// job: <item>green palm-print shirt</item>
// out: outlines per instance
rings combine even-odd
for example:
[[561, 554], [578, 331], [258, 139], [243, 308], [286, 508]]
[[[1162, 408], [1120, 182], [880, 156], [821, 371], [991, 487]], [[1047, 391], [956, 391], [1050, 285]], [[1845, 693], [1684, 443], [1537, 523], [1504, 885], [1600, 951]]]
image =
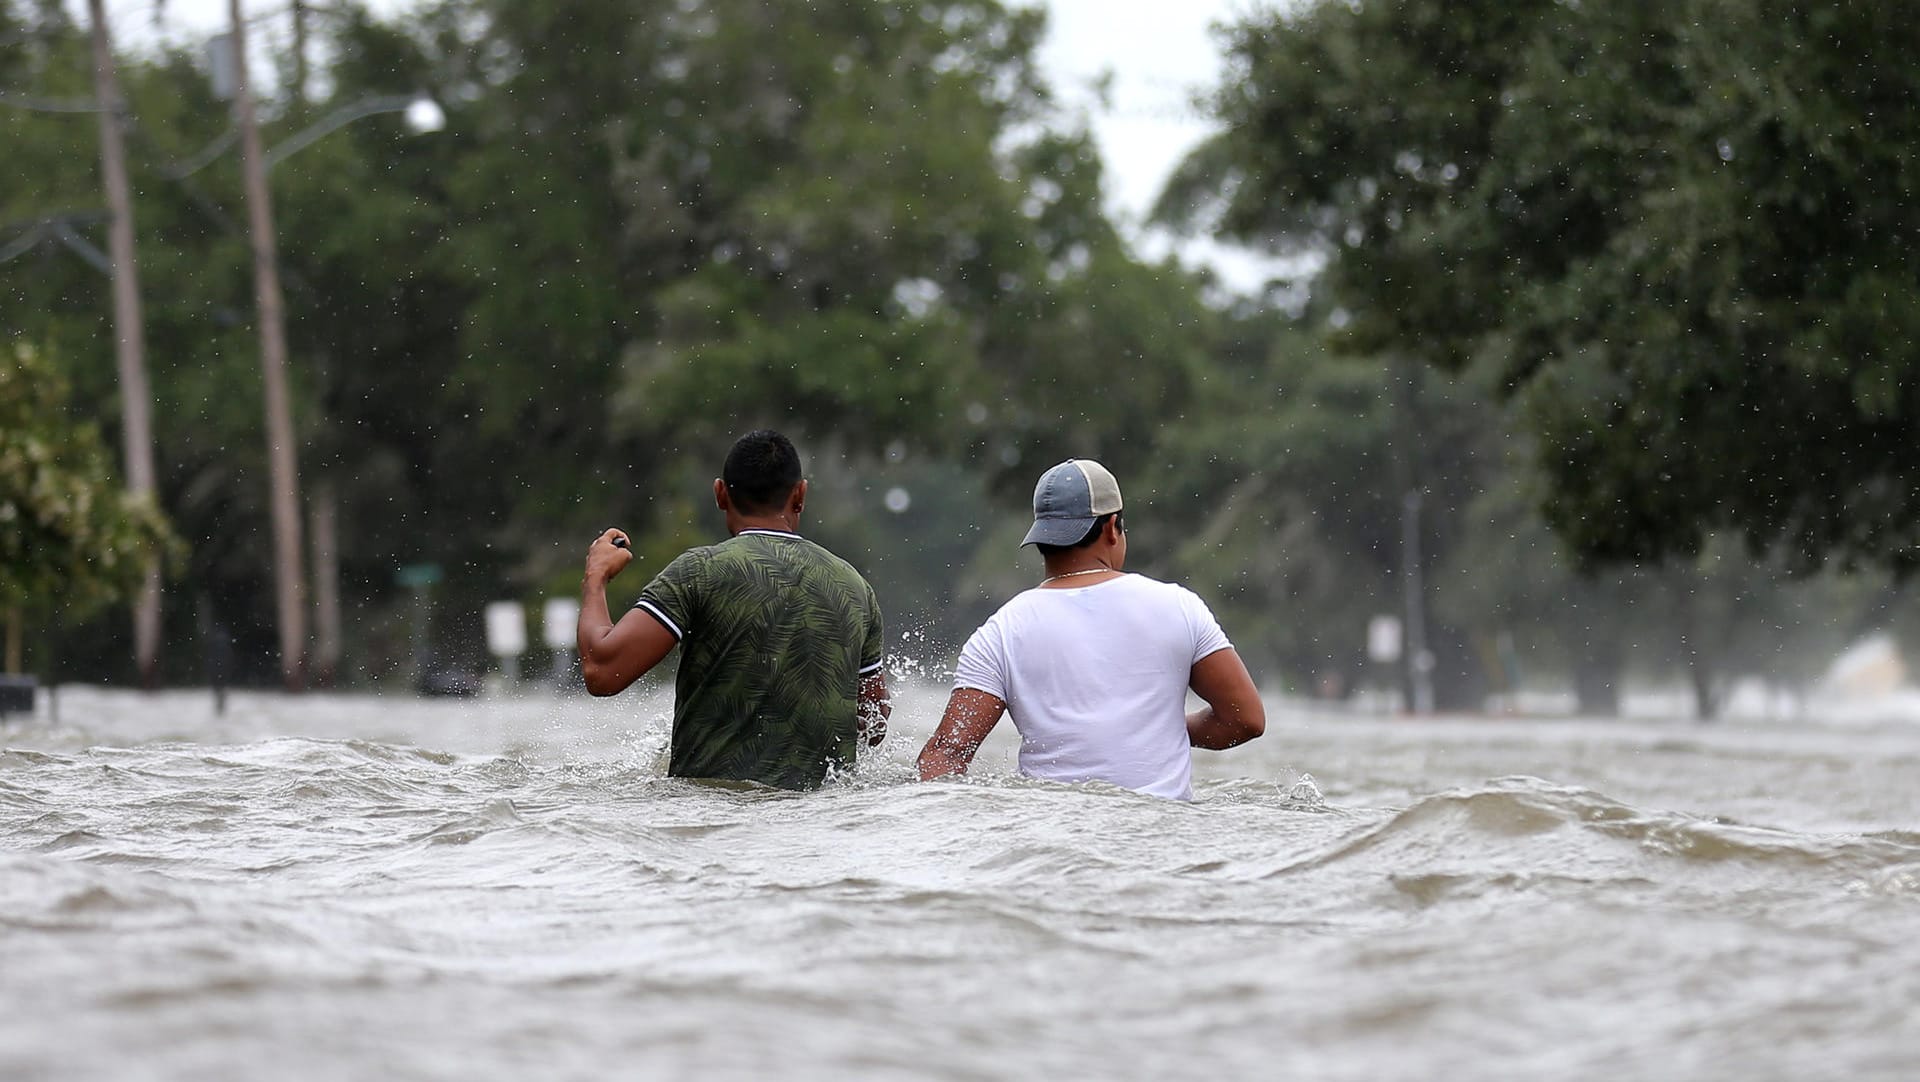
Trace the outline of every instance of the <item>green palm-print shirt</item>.
[[752, 781], [795, 790], [818, 787], [832, 766], [851, 766], [855, 758], [857, 691], [862, 676], [881, 669], [884, 645], [881, 615], [872, 588], [848, 563], [798, 534], [750, 529], [718, 545], [692, 549], [677, 557], [645, 588], [637, 604], [677, 635], [681, 647], [669, 764], [671, 776]]

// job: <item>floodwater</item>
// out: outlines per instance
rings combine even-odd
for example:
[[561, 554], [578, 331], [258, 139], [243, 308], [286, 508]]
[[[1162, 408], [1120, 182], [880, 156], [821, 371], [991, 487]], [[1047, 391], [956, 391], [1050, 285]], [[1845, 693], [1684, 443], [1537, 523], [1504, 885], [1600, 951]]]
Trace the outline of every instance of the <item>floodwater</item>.
[[439, 703], [344, 696], [238, 696], [219, 718], [204, 693], [148, 695], [65, 689], [57, 725], [42, 714], [0, 728], [0, 1079], [48, 1079], [1148, 1079], [1914, 1079], [1920, 1063], [1920, 724], [1361, 720], [1275, 703], [1267, 737], [1241, 750], [1197, 754], [1197, 800], [1184, 806], [1101, 787], [1029, 784], [1011, 776], [1011, 742], [997, 733], [968, 783], [910, 783], [909, 764], [945, 697], [937, 687], [903, 690], [890, 743], [843, 783], [811, 795], [703, 785], [662, 777], [665, 701], [657, 691], [608, 701], [538, 698]]

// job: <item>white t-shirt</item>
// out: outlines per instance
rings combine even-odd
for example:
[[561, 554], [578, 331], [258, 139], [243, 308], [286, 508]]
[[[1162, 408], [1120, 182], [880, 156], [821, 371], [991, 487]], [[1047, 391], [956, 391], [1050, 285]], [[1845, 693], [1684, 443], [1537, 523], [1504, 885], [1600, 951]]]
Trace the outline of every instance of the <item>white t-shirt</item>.
[[1028, 776], [1065, 781], [1102, 780], [1150, 794], [1177, 799], [1191, 799], [1191, 763], [1184, 711], [1191, 667], [1202, 658], [1232, 645], [1203, 601], [1189, 590], [1134, 573], [1084, 587], [1028, 590], [1014, 597], [969, 638], [956, 668], [955, 687], [984, 691], [1004, 701], [1021, 737], [1020, 771]]

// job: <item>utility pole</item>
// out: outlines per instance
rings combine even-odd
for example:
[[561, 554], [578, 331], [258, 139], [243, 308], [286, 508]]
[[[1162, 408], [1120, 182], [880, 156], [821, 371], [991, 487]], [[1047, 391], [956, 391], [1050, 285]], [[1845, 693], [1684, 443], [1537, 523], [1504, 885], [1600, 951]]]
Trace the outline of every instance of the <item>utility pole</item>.
[[1411, 712], [1424, 717], [1434, 711], [1435, 703], [1432, 674], [1434, 659], [1427, 642], [1421, 539], [1421, 512], [1423, 497], [1419, 489], [1409, 489], [1402, 497], [1402, 580], [1407, 629], [1407, 647], [1405, 653], [1411, 691]]
[[271, 491], [271, 511], [282, 678], [288, 690], [301, 690], [305, 684], [306, 638], [305, 601], [302, 571], [302, 530], [295, 439], [286, 377], [287, 361], [283, 297], [277, 269], [275, 237], [266, 168], [248, 70], [246, 25], [241, 0], [229, 0], [235, 85], [234, 110], [241, 137], [242, 167], [248, 208], [261, 351]]
[[1423, 452], [1425, 428], [1420, 407], [1420, 365], [1410, 357], [1391, 357], [1389, 373], [1394, 383], [1393, 408], [1393, 479], [1401, 495], [1401, 578], [1405, 644], [1402, 659], [1406, 705], [1411, 713], [1422, 716], [1432, 713], [1436, 705], [1433, 678], [1435, 659], [1429, 644], [1424, 582], [1425, 558], [1422, 548], [1423, 483], [1419, 466]]
[[[145, 361], [143, 317], [138, 280], [133, 212], [121, 127], [125, 110], [118, 87], [104, 0], [89, 0], [95, 91], [99, 109], [101, 168], [111, 217], [109, 243], [118, 379], [122, 404], [123, 452], [129, 490], [136, 499], [154, 500], [156, 485], [151, 418], [151, 397]], [[157, 555], [150, 558], [134, 615], [135, 654], [141, 687], [151, 690], [159, 684], [157, 659], [161, 628], [161, 572]]]
[[315, 645], [311, 676], [316, 687], [333, 688], [337, 680], [342, 651], [342, 626], [338, 553], [337, 494], [330, 472], [323, 470], [311, 491], [310, 507], [312, 560], [315, 595]]
[[293, 27], [293, 56], [292, 97], [296, 106], [303, 110], [306, 104], [306, 95], [308, 79], [307, 48], [307, 5], [300, 0], [293, 0], [290, 8]]

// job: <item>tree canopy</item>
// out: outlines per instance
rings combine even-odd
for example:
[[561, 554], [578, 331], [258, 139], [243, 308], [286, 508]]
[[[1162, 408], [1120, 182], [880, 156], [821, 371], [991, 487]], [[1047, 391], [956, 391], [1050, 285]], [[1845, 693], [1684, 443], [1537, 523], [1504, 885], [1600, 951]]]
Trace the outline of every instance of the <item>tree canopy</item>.
[[[1048, 96], [1033, 67], [1041, 16], [986, 0], [820, 4], [792, 9], [737, 0], [561, 8], [488, 0], [440, 0], [383, 21], [350, 4], [328, 10], [317, 96], [263, 86], [270, 147], [373, 95], [428, 93], [446, 106], [446, 131], [412, 139], [396, 115], [367, 116], [310, 143], [272, 170], [304, 481], [338, 495], [339, 559], [345, 587], [375, 607], [394, 597], [393, 569], [423, 560], [458, 568], [444, 599], [459, 607], [575, 574], [575, 539], [617, 517], [646, 545], [683, 544], [702, 535], [699, 491], [733, 434], [766, 423], [790, 429], [823, 465], [963, 471], [969, 493], [1023, 493], [1035, 463], [1096, 450], [1120, 467], [1148, 461], [1153, 426], [1179, 408], [1204, 360], [1210, 315], [1184, 271], [1138, 261], [1102, 213], [1100, 163], [1084, 130], [1047, 121]], [[122, 64], [156, 399], [163, 499], [194, 541], [184, 579], [246, 643], [266, 642], [263, 470], [244, 216], [225, 113], [195, 55], [133, 55]], [[115, 422], [104, 274], [41, 226], [55, 219], [82, 241], [99, 226], [93, 117], [0, 108], [22, 168], [0, 194], [0, 316], [56, 346], [78, 396]], [[5, 5], [17, 30], [0, 36], [0, 73], [42, 97], [87, 95], [85, 35], [58, 6]], [[879, 492], [863, 486], [850, 518], [880, 510]]]
[[[628, 528], [643, 568], [714, 536], [707, 484], [739, 431], [771, 424], [796, 437], [815, 487], [806, 529], [873, 579], [907, 665], [935, 674], [977, 621], [1034, 578], [1018, 543], [1037, 472], [1069, 455], [1101, 458], [1128, 493], [1131, 568], [1192, 585], [1214, 606], [1266, 689], [1344, 695], [1404, 678], [1365, 656], [1368, 624], [1421, 598], [1439, 704], [1464, 709], [1568, 675], [1589, 708], [1608, 708], [1626, 671], [1693, 674], [1704, 707], [1740, 671], [1810, 672], [1779, 661], [1788, 642], [1821, 652], [1887, 612], [1877, 577], [1780, 582], [1781, 556], [1752, 561], [1715, 533], [1856, 443], [1784, 453], [1769, 424], [1832, 425], [1822, 397], [1758, 379], [1716, 399], [1699, 388], [1794, 361], [1780, 328], [1834, 287], [1796, 265], [1794, 305], [1759, 304], [1754, 282], [1688, 292], [1743, 263], [1720, 249], [1749, 232], [1733, 199], [1765, 173], [1740, 128], [1702, 158], [1668, 139], [1679, 127], [1710, 128], [1680, 59], [1710, 48], [1645, 11], [1594, 16], [1544, 3], [1354, 5], [1247, 23], [1231, 38], [1239, 74], [1219, 99], [1230, 130], [1188, 166], [1167, 199], [1186, 218], [1327, 255], [1327, 269], [1284, 303], [1222, 302], [1202, 274], [1139, 257], [1104, 211], [1102, 165], [1084, 123], [1055, 109], [1034, 61], [1042, 15], [993, 0], [532, 4], [502, 0], [430, 0], [381, 18], [352, 3], [311, 8], [315, 62], [258, 82], [268, 147], [303, 146], [271, 171], [309, 532], [339, 574], [312, 591], [344, 612], [343, 680], [380, 687], [422, 655], [477, 667], [483, 602], [572, 592], [584, 541], [609, 523]], [[155, 408], [161, 503], [189, 545], [168, 583], [167, 678], [193, 678], [205, 628], [231, 628], [245, 678], [276, 672], [259, 384], [243, 203], [228, 117], [198, 53], [134, 49], [120, 58]], [[0, 321], [72, 387], [72, 410], [110, 431], [118, 421], [93, 115], [22, 107], [89, 97], [87, 38], [60, 3], [0, 1], [0, 132], [15, 166], [0, 185]], [[63, 669], [95, 679], [127, 673], [123, 622], [100, 617], [59, 644]], [[1862, 561], [1893, 549], [1858, 489], [1833, 520], [1782, 502], [1779, 541], [1812, 524], [1852, 522]], [[445, 130], [416, 137], [390, 112], [333, 120], [417, 92], [443, 104]], [[1863, 259], [1879, 228], [1792, 243], [1843, 270]], [[424, 644], [399, 569], [442, 568]], [[1581, 578], [1572, 559], [1682, 553], [1698, 541], [1699, 557]], [[1762, 485], [1716, 489], [1683, 456], [1730, 477], [1771, 455], [1791, 460]], [[1624, 57], [1658, 57], [1666, 98], [1623, 89]], [[1563, 163], [1575, 134], [1616, 147]], [[1653, 613], [1684, 597], [1684, 628]], [[1830, 390], [1846, 373], [1808, 368]]]
[[46, 608], [57, 604], [66, 617], [82, 617], [103, 605], [131, 597], [138, 589], [151, 561], [163, 558], [177, 542], [152, 501], [132, 498], [117, 482], [95, 428], [70, 416], [67, 384], [59, 370], [22, 339], [0, 341], [0, 607]]
[[1920, 32], [1898, 0], [1829, 5], [1780, 0], [1681, 0], [1666, 4], [1374, 0], [1312, 4], [1250, 17], [1226, 33], [1232, 73], [1212, 101], [1226, 129], [1186, 163], [1160, 208], [1163, 215], [1238, 236], [1325, 253], [1323, 291], [1353, 314], [1347, 344], [1358, 352], [1396, 351], [1456, 370], [1485, 366], [1534, 440], [1540, 510], [1582, 559], [1635, 563], [1699, 551], [1714, 531], [1736, 531], [1757, 551], [1779, 546], [1799, 568], [1830, 560], [1907, 569], [1920, 565], [1920, 345], [1920, 280], [1905, 252], [1920, 225], [1920, 123], [1908, 106], [1920, 88], [1912, 57]]

